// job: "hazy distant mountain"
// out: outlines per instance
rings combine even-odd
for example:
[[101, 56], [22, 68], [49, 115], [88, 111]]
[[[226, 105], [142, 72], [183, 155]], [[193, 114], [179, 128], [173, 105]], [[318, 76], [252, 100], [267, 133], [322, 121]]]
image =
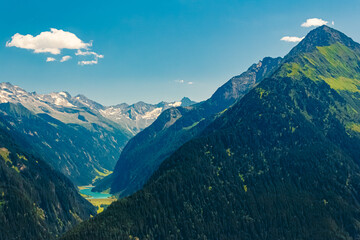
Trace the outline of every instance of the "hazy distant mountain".
[[81, 95], [72, 98], [69, 93], [65, 92], [46, 94], [29, 93], [17, 86], [13, 86], [9, 83], [0, 83], [0, 118], [2, 125], [27, 151], [36, 153], [57, 169], [67, 176], [77, 184], [89, 184], [92, 180], [107, 174], [113, 169], [123, 147], [130, 138], [153, 121], [164, 109], [180, 103], [162, 103], [158, 106], [140, 102], [130, 106], [123, 104], [117, 106], [107, 107], [88, 99]]
[[201, 132], [216, 116], [216, 114], [226, 109], [243, 96], [257, 84], [266, 76], [273, 72], [279, 65], [282, 59], [267, 57], [258, 63], [251, 66], [247, 71], [240, 75], [232, 78], [217, 90], [209, 100], [187, 107], [178, 107], [169, 109], [163, 112], [155, 122], [150, 126], [131, 139], [122, 152], [116, 166], [113, 174], [97, 184], [96, 191], [104, 190], [110, 186], [113, 193], [120, 193], [120, 196], [126, 196], [140, 189], [152, 174], [165, 159], [183, 144]]
[[199, 135], [185, 144], [165, 160], [143, 188], [132, 196], [117, 201], [99, 216], [80, 225], [66, 235], [64, 239], [141, 239], [243, 239], [247, 240], [304, 239], [358, 239], [360, 230], [360, 46], [342, 33], [323, 25], [312, 31], [286, 56], [278, 69], [222, 114]]

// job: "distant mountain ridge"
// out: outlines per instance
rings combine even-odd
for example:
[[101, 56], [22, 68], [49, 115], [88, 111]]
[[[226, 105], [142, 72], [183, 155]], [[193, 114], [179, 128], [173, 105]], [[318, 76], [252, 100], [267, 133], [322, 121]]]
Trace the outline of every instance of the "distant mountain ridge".
[[267, 57], [257, 63], [252, 65], [248, 70], [241, 74], [232, 78], [222, 86], [207, 100], [193, 105], [189, 107], [178, 107], [169, 109], [163, 112], [154, 123], [130, 140], [122, 152], [114, 170], [113, 174], [97, 184], [95, 190], [99, 191], [107, 189], [111, 184], [111, 192], [119, 194], [121, 197], [126, 196], [140, 189], [152, 174], [164, 160], [183, 144], [201, 132], [207, 125], [213, 121], [217, 114], [225, 110], [247, 93], [267, 76], [277, 69], [283, 58], [273, 58]]
[[157, 104], [149, 104], [142, 102], [138, 102], [134, 104], [130, 105], [124, 103], [113, 106], [107, 107], [104, 109], [100, 110], [100, 112], [103, 116], [120, 124], [123, 124], [135, 134], [142, 130], [148, 126], [154, 121], [155, 121], [160, 114], [167, 109], [173, 107], [184, 106], [188, 106], [192, 105], [196, 103], [187, 98], [184, 97], [181, 101], [169, 103], [167, 102], [161, 102]]
[[[151, 104], [140, 102], [130, 105], [124, 103], [112, 106], [105, 106], [92, 100], [81, 94], [73, 97], [66, 91], [58, 92], [47, 94], [28, 93], [24, 89], [7, 82], [0, 83], [0, 103], [4, 103], [8, 102], [21, 104], [25, 107], [37, 114], [40, 113], [45, 113], [65, 123], [71, 123], [84, 125], [88, 122], [92, 123], [97, 121], [90, 115], [94, 115], [89, 110], [96, 114], [113, 121], [134, 135], [149, 125], [159, 116], [162, 111], [171, 107], [184, 106], [188, 106], [196, 103], [187, 98], [183, 98], [180, 102], [161, 102], [157, 104]], [[83, 118], [79, 118], [77, 117], [83, 113]]]
[[29, 93], [17, 86], [7, 83], [0, 83], [0, 115], [1, 125], [5, 128], [9, 135], [14, 136], [15, 140], [22, 144], [21, 147], [47, 160], [49, 164], [71, 179], [76, 185], [85, 185], [90, 184], [96, 180], [109, 174], [114, 167], [120, 153], [128, 140], [144, 127], [151, 123], [161, 111], [175, 104], [181, 105], [181, 102], [171, 103], [161, 103], [157, 105], [148, 104], [141, 102], [131, 105], [123, 104], [111, 107], [106, 107], [81, 95], [73, 97], [67, 92], [44, 94]]

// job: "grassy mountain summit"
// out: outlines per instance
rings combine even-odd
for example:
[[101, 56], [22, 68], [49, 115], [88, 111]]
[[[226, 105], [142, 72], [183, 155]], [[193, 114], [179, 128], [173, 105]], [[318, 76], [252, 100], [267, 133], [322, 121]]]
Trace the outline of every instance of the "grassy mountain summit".
[[359, 84], [357, 80], [360, 79], [359, 72], [359, 65], [360, 45], [354, 42], [348, 37], [340, 32], [337, 31], [326, 26], [323, 26], [318, 29], [311, 31], [305, 39], [286, 56], [285, 63], [279, 72], [279, 76], [286, 76], [296, 78], [306, 77], [315, 81], [324, 81], [330, 85], [330, 87], [336, 90], [346, 90], [350, 92], [359, 92], [358, 88]]
[[[342, 33], [326, 26], [323, 26], [315, 30], [311, 31], [305, 39], [289, 53], [282, 68], [274, 75], [277, 77], [289, 77], [296, 79], [308, 78], [318, 84], [327, 83], [331, 89], [335, 90], [347, 103], [343, 106], [342, 112], [337, 112], [338, 117], [348, 130], [357, 131], [358, 114], [360, 103], [360, 45]], [[336, 106], [332, 106], [332, 112], [337, 111]], [[310, 43], [312, 39], [316, 44]]]
[[325, 25], [310, 32], [301, 43], [288, 54], [279, 68], [270, 77], [265, 79], [212, 123], [197, 137], [186, 143], [161, 164], [142, 190], [111, 205], [104, 213], [80, 225], [65, 235], [63, 239], [144, 239], [264, 239], [358, 239], [360, 235], [360, 151], [358, 86], [359, 82], [359, 45], [341, 33]]

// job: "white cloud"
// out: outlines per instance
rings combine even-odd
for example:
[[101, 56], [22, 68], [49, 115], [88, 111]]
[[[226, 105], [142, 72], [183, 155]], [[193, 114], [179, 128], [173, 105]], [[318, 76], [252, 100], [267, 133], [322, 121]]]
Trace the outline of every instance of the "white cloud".
[[52, 57], [47, 57], [46, 62], [51, 62], [56, 61], [56, 59]]
[[80, 65], [91, 65], [98, 64], [98, 59], [100, 58], [104, 58], [104, 56], [91, 51], [82, 51], [79, 49], [75, 54], [75, 55], [80, 56], [89, 56], [93, 55], [94, 56], [94, 60], [80, 61], [77, 63]]
[[63, 56], [60, 61], [60, 62], [64, 62], [70, 60], [72, 57], [68, 55], [64, 56]]
[[104, 56], [91, 51], [82, 51], [79, 49], [75, 54], [75, 55], [80, 56], [86, 56], [93, 55], [98, 58], [103, 58]]
[[84, 52], [80, 50], [78, 50], [76, 54], [75, 52], [75, 55], [80, 56], [87, 56], [92, 55], [94, 56], [94, 60], [87, 60], [79, 61], [78, 64], [83, 66], [84, 65], [91, 65], [98, 64], [98, 59], [100, 58], [104, 58], [104, 56], [96, 53], [94, 52], [86, 51]]
[[[74, 54], [79, 57], [84, 56], [93, 56], [95, 59], [88, 61], [78, 61], [78, 65], [90, 65], [97, 64], [99, 59], [104, 57], [104, 55], [98, 54], [90, 50], [92, 46], [92, 40], [88, 43], [84, 42], [80, 39], [73, 33], [53, 28], [51, 28], [50, 31], [45, 31], [36, 36], [33, 36], [29, 34], [25, 35], [18, 33], [12, 36], [10, 41], [6, 42], [6, 47], [15, 47], [25, 49], [33, 50], [34, 53], [49, 53], [55, 55], [60, 54], [63, 49], [77, 50], [78, 51]], [[72, 57], [68, 55], [61, 58], [60, 62], [65, 62], [72, 58]], [[49, 57], [45, 60], [48, 62], [56, 61], [56, 58]]]
[[291, 42], [299, 42], [303, 39], [305, 38], [303, 37], [297, 37], [285, 36], [279, 40], [282, 40], [280, 41]]
[[84, 61], [79, 61], [78, 64], [81, 65], [93, 65], [98, 63], [98, 59], [94, 59], [96, 60]]
[[195, 83], [190, 81], [188, 82], [184, 80], [174, 80], [174, 82], [181, 84], [186, 84], [191, 85]]
[[328, 22], [324, 20], [317, 18], [310, 18], [312, 19], [307, 19], [306, 22], [302, 23], [301, 26], [302, 27], [309, 27], [326, 25]]
[[182, 84], [186, 81], [183, 80], [175, 80], [175, 82]]
[[73, 33], [53, 28], [51, 28], [50, 31], [41, 32], [40, 34], [35, 37], [29, 34], [25, 35], [22, 35], [18, 33], [11, 37], [11, 41], [6, 42], [6, 47], [16, 47], [25, 49], [29, 49], [34, 51], [34, 53], [50, 53], [55, 55], [60, 54], [62, 49], [87, 49], [92, 46], [92, 42], [88, 43], [85, 43], [74, 34]]

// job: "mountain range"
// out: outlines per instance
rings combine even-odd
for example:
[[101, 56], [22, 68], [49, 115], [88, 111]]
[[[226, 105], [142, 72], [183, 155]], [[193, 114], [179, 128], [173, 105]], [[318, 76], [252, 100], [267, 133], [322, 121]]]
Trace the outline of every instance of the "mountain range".
[[225, 110], [233, 104], [236, 100], [240, 99], [263, 79], [274, 71], [278, 67], [282, 60], [281, 58], [273, 58], [267, 57], [252, 66], [242, 74], [232, 78], [222, 86], [207, 100], [197, 104], [187, 107], [180, 106], [166, 110], [160, 115], [154, 123], [131, 139], [123, 150], [115, 167], [114, 174], [99, 182], [94, 190], [102, 191], [111, 186], [111, 192], [121, 197], [129, 195], [142, 188], [148, 179], [164, 160], [183, 144], [198, 134], [209, 124], [216, 118], [217, 114]]
[[[358, 239], [360, 235], [360, 90], [360, 45], [342, 33], [327, 26], [322, 26], [313, 30], [271, 70], [261, 78], [254, 79], [256, 83], [228, 109], [218, 114], [200, 131], [166, 158], [152, 175], [141, 190], [112, 204], [101, 214], [77, 226], [61, 238], [65, 240], [86, 239], [259, 239]], [[168, 122], [175, 123], [181, 119], [177, 113], [172, 114], [173, 108], [168, 114]], [[118, 176], [116, 167], [113, 176]]]
[[109, 174], [114, 167], [121, 151], [129, 139], [154, 121], [162, 111], [170, 107], [193, 104], [191, 100], [185, 98], [179, 102], [168, 103], [164, 102], [154, 105], [141, 102], [132, 105], [124, 104], [106, 107], [81, 95], [73, 97], [67, 92], [44, 94], [29, 93], [17, 86], [7, 83], [0, 83], [0, 124], [5, 130], [10, 135], [28, 152], [34, 153], [47, 161], [52, 166], [67, 176], [77, 185], [89, 185], [97, 179]]

